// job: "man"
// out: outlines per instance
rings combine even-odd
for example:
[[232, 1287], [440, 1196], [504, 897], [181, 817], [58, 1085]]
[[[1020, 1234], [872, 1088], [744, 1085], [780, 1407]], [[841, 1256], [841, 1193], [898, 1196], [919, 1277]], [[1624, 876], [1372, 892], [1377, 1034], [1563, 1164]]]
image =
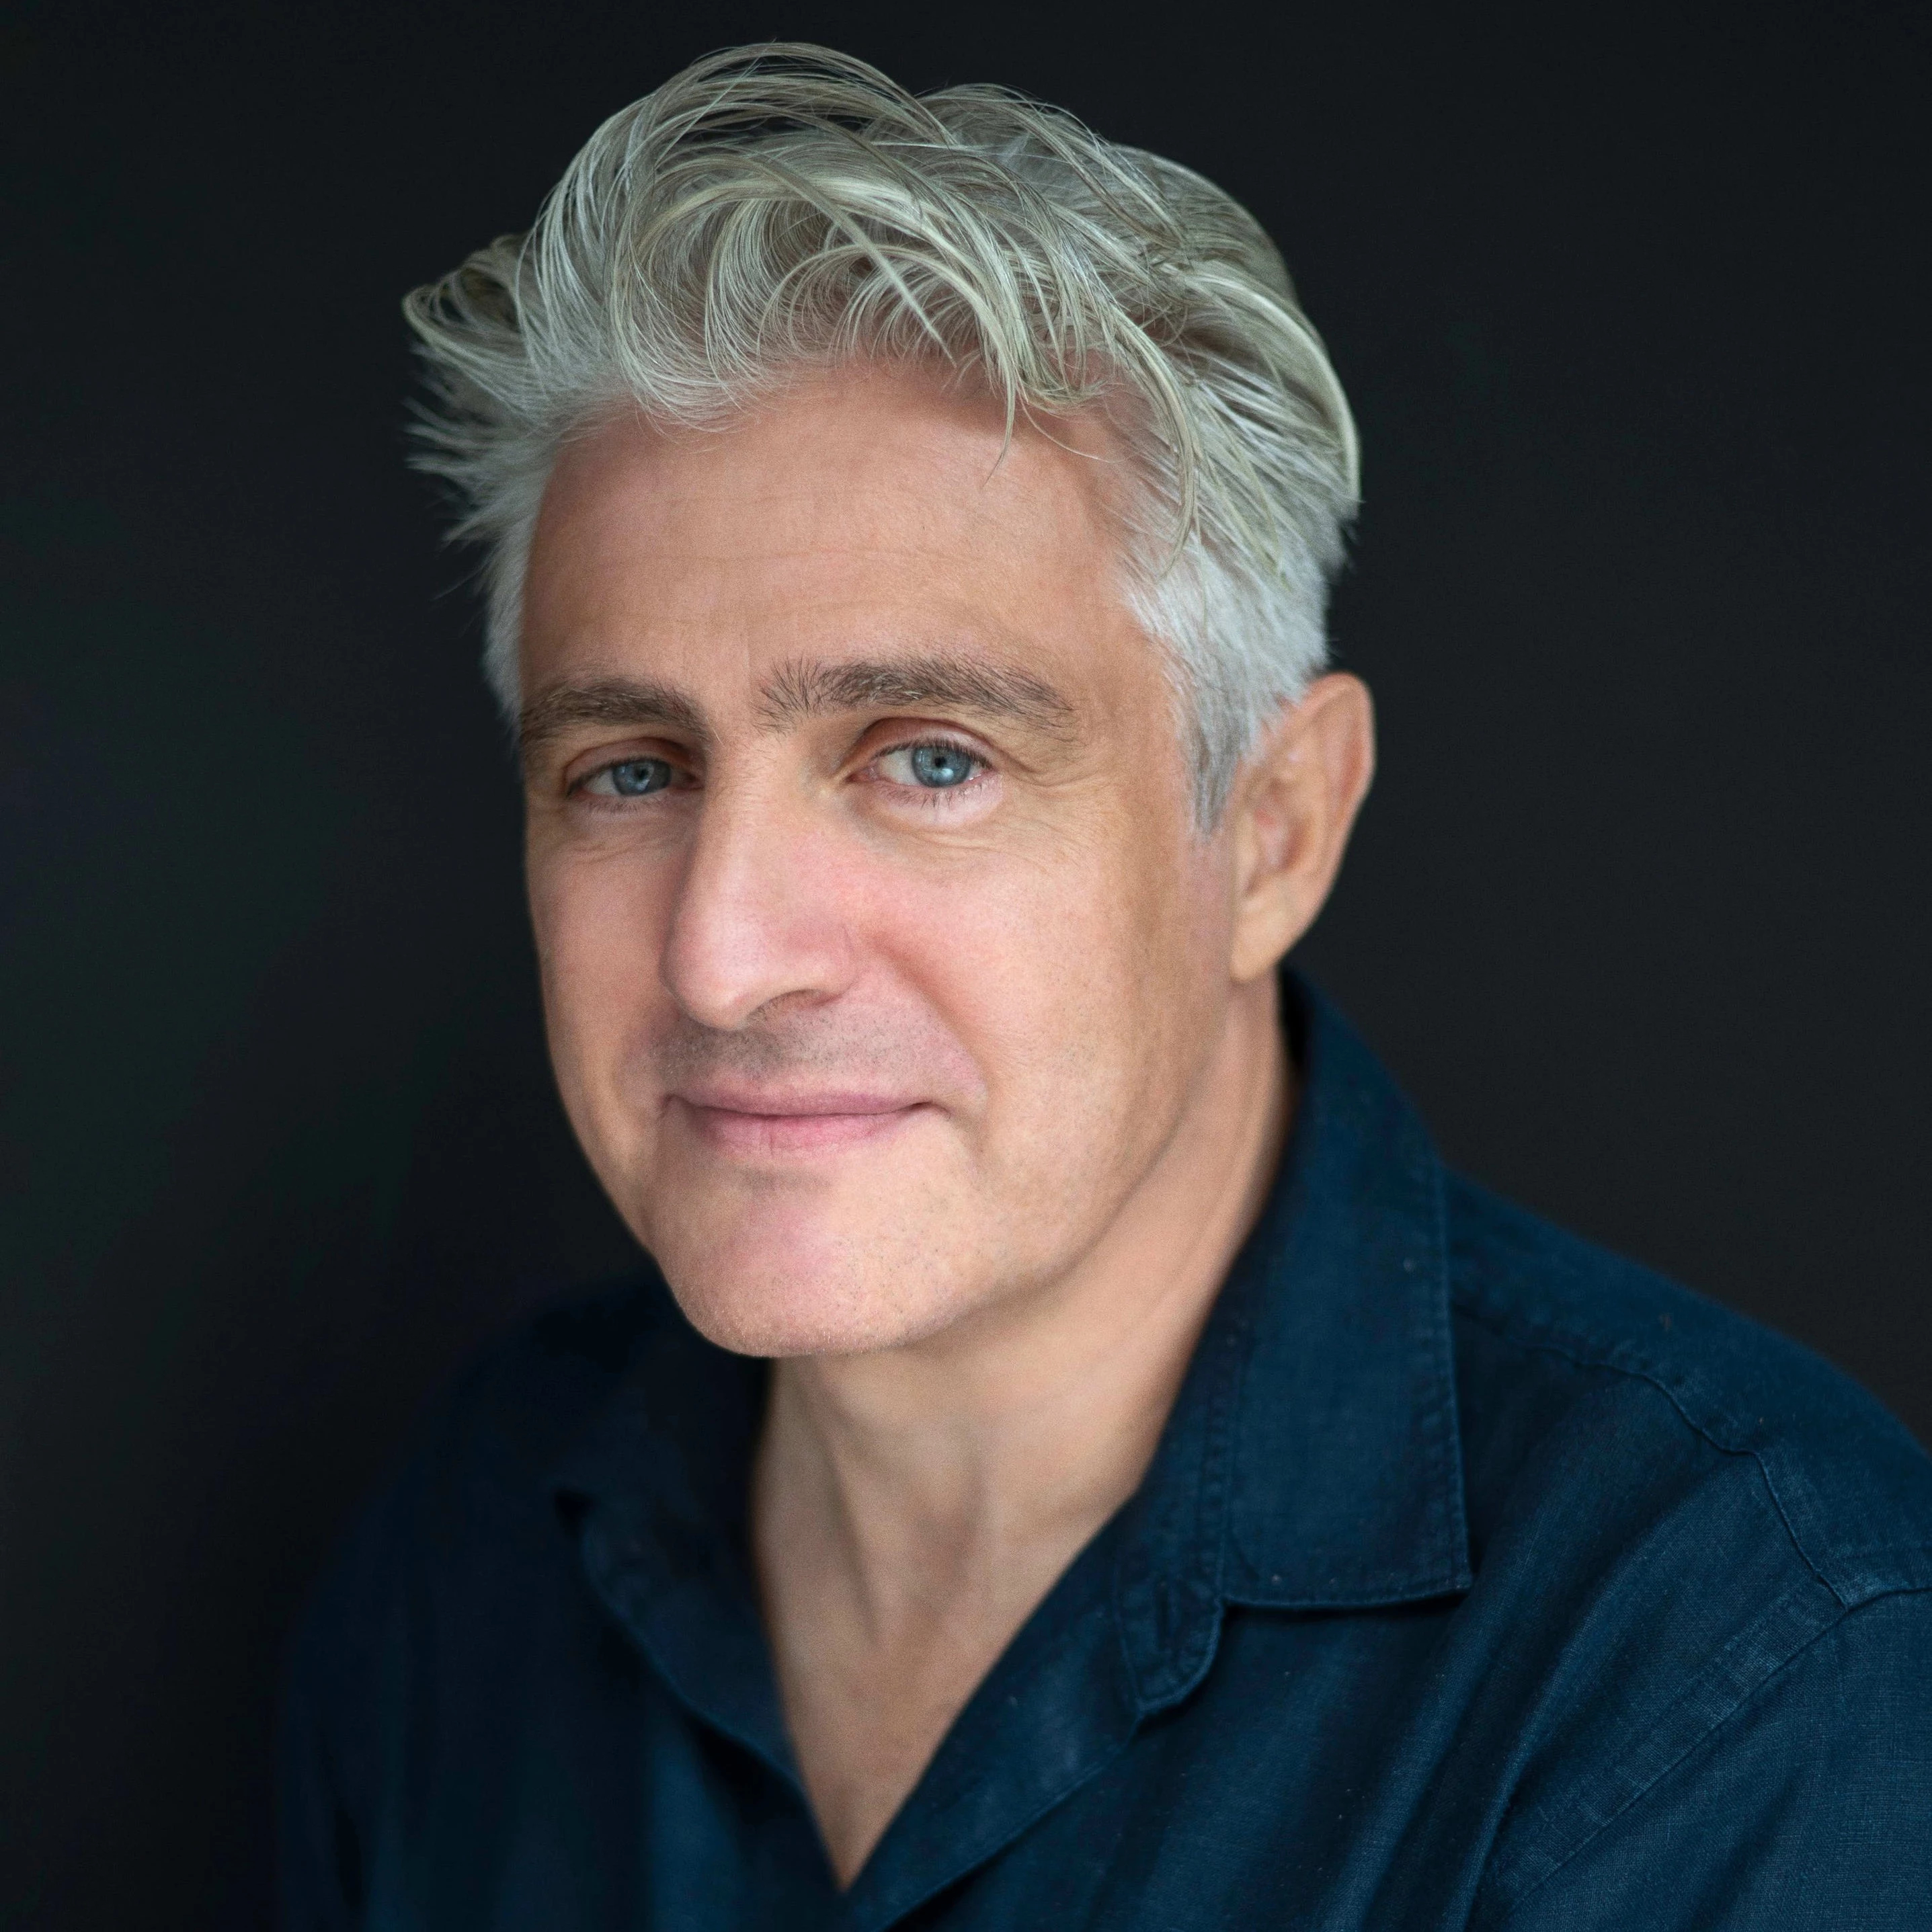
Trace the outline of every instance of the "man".
[[1875, 1405], [1803, 1353], [1444, 1175], [1408, 1106], [1342, 1022], [1280, 964], [1328, 892], [1373, 763], [1366, 692], [1323, 668], [1323, 603], [1355, 492], [1346, 403], [1270, 246], [1242, 211], [1198, 177], [988, 90], [912, 98], [856, 62], [796, 47], [704, 61], [598, 130], [526, 238], [496, 244], [410, 308], [440, 388], [430, 449], [490, 550], [490, 674], [518, 724], [527, 791], [529, 884], [557, 1077], [587, 1156], [655, 1265], [638, 1283], [542, 1322], [475, 1370], [350, 1546], [305, 1627], [290, 1691], [284, 1852], [286, 1922], [300, 1928], [1750, 1927], [1932, 1925], [1932, 1466]]

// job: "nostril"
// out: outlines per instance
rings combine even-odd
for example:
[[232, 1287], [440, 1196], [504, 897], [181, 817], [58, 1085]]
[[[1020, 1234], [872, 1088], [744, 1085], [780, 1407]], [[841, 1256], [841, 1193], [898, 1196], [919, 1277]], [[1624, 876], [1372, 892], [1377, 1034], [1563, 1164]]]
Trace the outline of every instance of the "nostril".
[[836, 994], [849, 982], [854, 950], [823, 854], [803, 841], [718, 841], [694, 851], [673, 912], [660, 967], [665, 988], [689, 1018], [707, 1027], [730, 1030], [742, 1025], [761, 1010], [789, 998], [822, 998]]

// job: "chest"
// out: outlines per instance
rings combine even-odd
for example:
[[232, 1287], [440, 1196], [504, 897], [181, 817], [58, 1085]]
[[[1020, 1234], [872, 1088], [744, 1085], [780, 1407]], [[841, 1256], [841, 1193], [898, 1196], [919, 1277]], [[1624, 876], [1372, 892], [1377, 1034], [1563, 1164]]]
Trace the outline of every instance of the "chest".
[[[848, 1893], [834, 1886], [812, 1811], [797, 1780], [690, 1712], [648, 1671], [616, 1663], [623, 1686], [585, 1686], [573, 1723], [550, 1695], [545, 1710], [505, 1708], [496, 1790], [461, 1796], [444, 1780], [439, 1811], [406, 1857], [423, 1886], [422, 1926], [553, 1932], [728, 1932], [773, 1924], [868, 1932], [916, 1924], [926, 1932], [1010, 1932], [1028, 1925], [1142, 1932], [1468, 1925], [1478, 1875], [1508, 1796], [1509, 1715], [1486, 1711], [1479, 1681], [1461, 1682], [1438, 1616], [1312, 1618], [1231, 1614], [1213, 1668], [1193, 1694], [1091, 1748], [1096, 1708], [1066, 1701], [1022, 1712], [984, 1708], [1014, 1694], [995, 1676], [956, 1724]], [[464, 1910], [440, 1917], [436, 1899], [461, 1892]]]

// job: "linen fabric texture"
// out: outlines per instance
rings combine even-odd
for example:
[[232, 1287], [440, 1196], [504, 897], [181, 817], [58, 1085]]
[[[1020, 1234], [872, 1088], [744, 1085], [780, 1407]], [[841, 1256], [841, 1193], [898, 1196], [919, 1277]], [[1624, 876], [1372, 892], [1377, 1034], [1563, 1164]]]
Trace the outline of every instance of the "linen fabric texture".
[[788, 1745], [748, 1556], [747, 1487], [767, 1368], [712, 1347], [686, 1324], [655, 1273], [544, 1318], [486, 1357], [432, 1415], [400, 1478], [358, 1523], [294, 1643], [284, 1724], [280, 1885], [286, 1932], [860, 1932], [1508, 1928], [1513, 1932], [1932, 1928], [1932, 1462], [1871, 1398], [1804, 1350], [1446, 1174], [1416, 1115], [1358, 1037], [1312, 988], [1290, 976], [1286, 1006], [1302, 1085], [1287, 1153], [1262, 1216], [1222, 1290], [1141, 1489], [1073, 1562], [980, 1686], [848, 1892], [836, 1887]]

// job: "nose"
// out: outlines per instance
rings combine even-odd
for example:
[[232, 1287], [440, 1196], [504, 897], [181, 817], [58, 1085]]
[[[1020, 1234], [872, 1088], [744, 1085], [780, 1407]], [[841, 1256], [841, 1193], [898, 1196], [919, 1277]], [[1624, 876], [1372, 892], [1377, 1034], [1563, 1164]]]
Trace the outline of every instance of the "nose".
[[834, 830], [814, 823], [805, 803], [774, 797], [772, 788], [719, 788], [705, 798], [674, 908], [659, 969], [665, 986], [683, 1011], [699, 1024], [721, 1030], [741, 1028], [776, 1001], [834, 998], [852, 982], [856, 950], [841, 906], [841, 857]]

